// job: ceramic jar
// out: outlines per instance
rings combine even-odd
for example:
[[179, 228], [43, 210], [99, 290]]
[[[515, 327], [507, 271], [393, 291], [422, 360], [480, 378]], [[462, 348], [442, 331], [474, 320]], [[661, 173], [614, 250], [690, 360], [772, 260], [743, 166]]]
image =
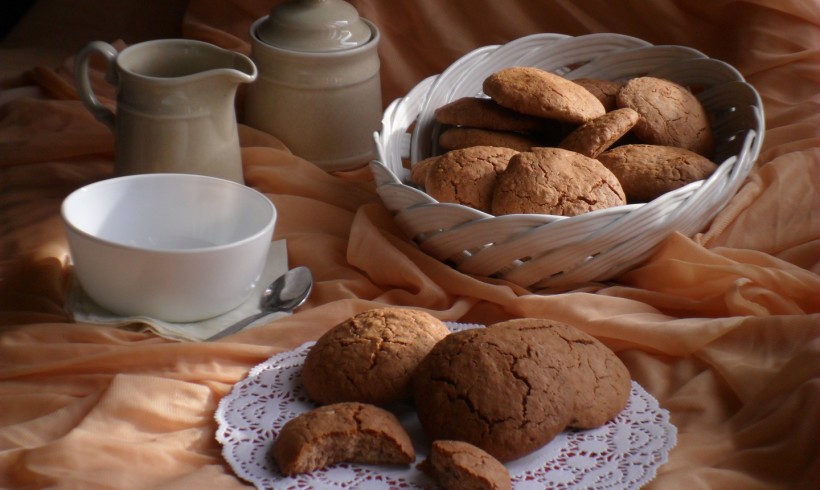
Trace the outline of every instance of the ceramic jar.
[[291, 0], [278, 5], [268, 15], [257, 20], [251, 27], [252, 58], [259, 70], [259, 78], [248, 89], [245, 101], [245, 123], [278, 137], [293, 153], [314, 163], [327, 171], [347, 170], [363, 165], [375, 156], [373, 133], [379, 128], [382, 112], [379, 57], [377, 51], [380, 35], [378, 28], [368, 20], [361, 18], [351, 5], [340, 0]]

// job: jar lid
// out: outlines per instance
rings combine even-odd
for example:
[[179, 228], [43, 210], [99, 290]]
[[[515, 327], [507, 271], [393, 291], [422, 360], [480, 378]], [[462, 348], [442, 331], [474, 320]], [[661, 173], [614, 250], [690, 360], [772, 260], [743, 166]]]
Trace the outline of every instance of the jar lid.
[[360, 17], [355, 7], [342, 0], [288, 0], [273, 8], [267, 19], [261, 23], [257, 29], [257, 36], [264, 42], [279, 48], [309, 52], [322, 52], [346, 50], [366, 44], [372, 37], [371, 29]]

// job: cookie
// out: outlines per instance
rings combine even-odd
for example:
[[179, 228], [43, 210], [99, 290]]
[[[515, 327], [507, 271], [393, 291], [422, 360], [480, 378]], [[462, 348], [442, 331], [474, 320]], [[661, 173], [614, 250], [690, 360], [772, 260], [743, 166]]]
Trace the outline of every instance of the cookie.
[[639, 120], [640, 116], [637, 112], [629, 108], [621, 108], [607, 113], [580, 126], [571, 133], [560, 143], [559, 147], [568, 150], [576, 152], [589, 157], [594, 158], [607, 149], [631, 130]]
[[547, 124], [543, 119], [519, 113], [499, 105], [493, 99], [474, 97], [462, 97], [436, 109], [433, 116], [437, 122], [448, 125], [504, 131], [521, 132], [535, 132], [543, 129]]
[[568, 427], [583, 429], [599, 427], [618, 415], [625, 408], [631, 389], [631, 377], [627, 368], [614, 352], [592, 336], [570, 325], [549, 320], [526, 318], [497, 323], [490, 326], [489, 329], [515, 329], [528, 332], [537, 337], [542, 344], [548, 345], [553, 356], [560, 356], [563, 361], [563, 369], [573, 390], [574, 407]]
[[415, 459], [415, 453], [410, 437], [393, 414], [383, 409], [370, 405], [352, 402], [323, 406], [302, 414], [288, 421], [283, 427], [272, 447], [273, 458], [283, 474], [289, 476], [311, 472], [337, 463], [346, 462], [364, 464], [389, 464], [402, 465], [411, 464]]
[[491, 210], [494, 215], [521, 213], [533, 213], [569, 216], [574, 216], [598, 209], [625, 204], [625, 195], [620, 183], [613, 173], [598, 161], [580, 154], [559, 148], [537, 148], [530, 152], [520, 153], [512, 157], [506, 170], [498, 177], [494, 191]]
[[439, 158], [439, 156], [432, 156], [417, 162], [411, 166], [410, 178], [412, 182], [420, 186], [424, 186], [428, 172], [431, 167]]
[[533, 67], [509, 67], [496, 72], [485, 79], [483, 83], [484, 93], [503, 106], [524, 114], [571, 123], [582, 124], [605, 113], [605, 109], [599, 100], [587, 90], [579, 85], [558, 75]]
[[525, 330], [498, 328], [477, 328], [453, 333], [441, 340], [421, 362], [413, 379], [418, 417], [425, 432], [432, 440], [461, 440], [477, 446], [503, 463], [530, 453], [545, 445], [564, 429], [572, 417], [573, 389], [563, 371], [563, 361], [551, 354], [547, 346], [540, 342], [537, 335]]
[[452, 127], [447, 129], [440, 134], [438, 141], [440, 146], [446, 150], [461, 149], [476, 146], [490, 146], [510, 148], [519, 151], [526, 151], [535, 146], [540, 146], [540, 143], [534, 139], [518, 133], [497, 131], [473, 128]]
[[424, 311], [407, 308], [387, 307], [362, 312], [337, 325], [321, 336], [308, 352], [301, 373], [302, 383], [310, 399], [322, 404], [352, 401], [376, 404], [387, 404], [412, 398], [412, 375], [419, 362], [439, 340], [449, 334], [449, 330], [441, 321]]
[[497, 178], [506, 168], [511, 158], [519, 152], [508, 148], [487, 146], [474, 146], [467, 148], [450, 151], [439, 157], [437, 161], [430, 166], [425, 182], [425, 189], [428, 194], [440, 202], [456, 203], [465, 205], [489, 213]]
[[463, 441], [454, 441], [441, 440], [433, 442], [430, 456], [417, 466], [435, 480], [442, 489], [447, 490], [506, 490], [511, 489], [511, 482], [509, 472], [498, 460], [479, 448]]
[[642, 115], [634, 130], [643, 143], [659, 145], [680, 147], [709, 157], [712, 153], [714, 148], [714, 140], [708, 115], [702, 105], [694, 95], [684, 87], [668, 80], [651, 77], [638, 77], [628, 81], [619, 92], [616, 98], [618, 107], [630, 107]]
[[583, 78], [573, 80], [573, 82], [583, 87], [593, 94], [602, 104], [606, 112], [612, 111], [617, 108], [616, 101], [616, 95], [622, 87], [623, 83], [615, 81], [597, 79]]
[[707, 178], [717, 169], [717, 165], [710, 160], [694, 152], [675, 147], [640, 144], [618, 146], [601, 154], [597, 158], [618, 177], [630, 202], [648, 202], [664, 194], [693, 182]]

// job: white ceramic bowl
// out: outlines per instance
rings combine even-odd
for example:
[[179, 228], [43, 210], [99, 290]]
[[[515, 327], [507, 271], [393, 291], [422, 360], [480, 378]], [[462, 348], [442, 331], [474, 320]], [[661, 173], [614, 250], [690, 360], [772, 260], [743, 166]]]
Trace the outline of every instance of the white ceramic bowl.
[[222, 314], [240, 305], [252, 291], [264, 267], [277, 215], [276, 209], [268, 198], [254, 189], [224, 179], [186, 174], [145, 174], [113, 178], [82, 187], [68, 196], [62, 204], [62, 214], [76, 276], [87, 295], [101, 306], [117, 314], [129, 316], [145, 316], [171, 322], [194, 322]]

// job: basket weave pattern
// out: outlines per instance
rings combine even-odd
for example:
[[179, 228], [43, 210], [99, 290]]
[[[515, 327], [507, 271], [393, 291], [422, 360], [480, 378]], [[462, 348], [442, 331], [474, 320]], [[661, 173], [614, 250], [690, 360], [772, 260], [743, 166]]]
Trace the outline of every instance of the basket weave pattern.
[[[441, 74], [422, 81], [404, 97], [396, 100], [384, 112], [381, 131], [374, 134], [379, 157], [370, 164], [380, 197], [395, 216], [396, 224], [429, 254], [471, 275], [502, 278], [531, 289], [566, 287], [587, 282], [608, 280], [644, 261], [664, 238], [676, 230], [690, 237], [703, 229], [733, 196], [748, 175], [760, 151], [764, 127], [762, 103], [755, 89], [730, 65], [683, 46], [656, 46], [632, 37], [614, 34], [596, 34], [574, 37], [557, 34], [535, 34], [502, 45], [481, 47], [463, 56]], [[439, 128], [433, 114], [436, 108], [464, 96], [483, 96], [482, 81], [493, 72], [509, 66], [532, 66], [570, 78], [593, 78], [623, 81], [638, 76], [665, 78], [692, 88], [710, 116], [716, 144], [715, 161], [721, 165], [707, 180], [692, 183], [647, 203], [619, 206], [570, 217], [537, 214], [493, 216], [460, 204], [440, 203], [412, 185], [403, 159], [414, 163], [439, 152], [436, 144]]]

